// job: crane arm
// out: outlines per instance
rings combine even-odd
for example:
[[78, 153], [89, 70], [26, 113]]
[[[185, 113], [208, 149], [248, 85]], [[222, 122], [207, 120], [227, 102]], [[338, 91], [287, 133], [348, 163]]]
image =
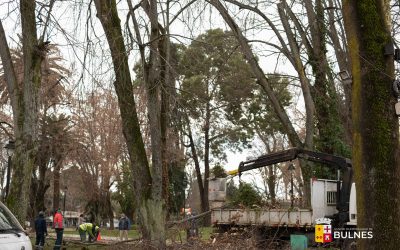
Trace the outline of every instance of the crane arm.
[[327, 164], [335, 167], [344, 171], [347, 171], [351, 166], [351, 160], [347, 158], [342, 157], [319, 152], [312, 151], [298, 148], [293, 148], [286, 150], [277, 152], [264, 155], [252, 160], [241, 162], [237, 171], [238, 171], [239, 175], [243, 172], [275, 164], [288, 161], [291, 161], [297, 158], [301, 158], [307, 160]]

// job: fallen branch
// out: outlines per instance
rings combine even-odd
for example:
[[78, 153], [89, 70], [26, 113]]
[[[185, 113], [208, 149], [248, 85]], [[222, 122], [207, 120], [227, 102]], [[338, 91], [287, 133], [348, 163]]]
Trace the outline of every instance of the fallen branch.
[[103, 246], [118, 245], [127, 243], [132, 242], [140, 241], [142, 239], [131, 239], [133, 240], [115, 241], [107, 241], [109, 242], [103, 241], [85, 242], [83, 242], [79, 240], [65, 240], [66, 245], [70, 245], [68, 244], [74, 245], [89, 246], [91, 245], [96, 246]]
[[170, 227], [174, 226], [175, 225], [185, 223], [185, 222], [193, 220], [199, 218], [203, 217], [211, 213], [211, 210], [204, 212], [195, 216], [189, 217], [179, 221], [171, 221], [167, 222], [167, 226]]

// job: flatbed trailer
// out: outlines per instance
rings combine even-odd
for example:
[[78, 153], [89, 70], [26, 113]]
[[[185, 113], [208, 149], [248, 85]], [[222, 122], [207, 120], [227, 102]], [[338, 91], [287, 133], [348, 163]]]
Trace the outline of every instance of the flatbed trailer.
[[302, 208], [297, 206], [291, 207], [286, 204], [280, 204], [284, 207], [276, 208], [261, 207], [256, 209], [244, 208], [227, 208], [225, 203], [226, 201], [226, 179], [221, 178], [210, 179], [210, 192], [209, 194], [211, 210], [211, 221], [214, 226], [222, 228], [222, 227], [239, 226], [243, 227], [250, 226], [278, 227], [295, 228], [300, 228], [307, 229], [315, 226], [315, 220], [319, 218], [330, 217], [334, 216], [337, 212], [336, 204], [337, 180], [315, 179], [310, 180], [311, 190], [311, 208]]
[[258, 209], [235, 209], [217, 208], [211, 210], [211, 221], [213, 225], [217, 227], [226, 226], [256, 226], [275, 227], [306, 228], [313, 227], [313, 215], [312, 210], [308, 209], [266, 209], [262, 208]]

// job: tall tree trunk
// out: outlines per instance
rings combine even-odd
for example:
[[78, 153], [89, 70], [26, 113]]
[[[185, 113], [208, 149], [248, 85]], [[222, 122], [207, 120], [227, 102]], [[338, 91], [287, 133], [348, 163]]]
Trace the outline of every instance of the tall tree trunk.
[[[349, 62], [350, 58], [346, 46], [347, 46], [346, 41], [344, 35], [344, 31], [343, 22], [337, 22], [338, 17], [334, 14], [341, 8], [337, 1], [329, 0], [324, 4], [327, 9], [329, 7], [334, 9], [328, 10], [329, 30], [329, 36], [332, 42], [339, 68], [339, 72], [347, 71], [350, 72]], [[340, 113], [342, 121], [342, 124], [344, 124], [345, 132], [345, 140], [347, 145], [352, 145], [352, 134], [351, 111], [351, 85], [349, 79], [342, 82], [344, 94], [345, 99], [340, 108]], [[336, 26], [337, 24], [339, 28], [339, 31]]]
[[112, 207], [111, 198], [111, 193], [109, 189], [106, 192], [106, 196], [107, 210], [108, 217], [110, 225], [110, 230], [113, 230], [114, 228], [114, 216]]
[[325, 23], [325, 11], [323, 7], [322, 0], [310, 1], [312, 0], [304, 0], [304, 4], [310, 25], [310, 29], [312, 50], [308, 51], [309, 61], [312, 68], [315, 79], [314, 87], [312, 89], [312, 93], [316, 108], [317, 124], [319, 135], [316, 145], [319, 150], [326, 153], [342, 155], [347, 157], [350, 153], [346, 143], [344, 129], [339, 116], [339, 102], [334, 84], [330, 67], [326, 56], [327, 30]]
[[384, 249], [397, 249], [400, 241], [400, 201], [399, 182], [400, 170], [399, 121], [395, 114], [394, 106], [396, 99], [391, 91], [394, 77], [394, 64], [393, 55], [385, 55], [385, 46], [392, 44], [390, 29], [390, 10], [389, 1], [383, 0], [366, 1], [344, 0], [343, 5], [344, 19], [351, 62], [353, 80], [352, 99], [353, 134], [353, 156], [352, 161], [355, 173], [355, 180], [357, 188], [357, 220], [359, 228], [373, 228], [373, 239], [358, 240], [358, 249], [381, 249], [384, 244]]
[[277, 168], [273, 165], [269, 166], [265, 169], [268, 169], [268, 176], [267, 183], [270, 197], [272, 204], [274, 204], [276, 200], [275, 183], [276, 185], [276, 174], [275, 169]]
[[45, 194], [47, 190], [50, 186], [50, 184], [46, 179], [45, 177], [47, 169], [47, 161], [40, 160], [39, 163], [39, 167], [38, 169], [39, 175], [38, 177], [34, 176], [32, 179], [31, 195], [30, 199], [31, 199], [32, 220], [37, 215], [39, 211], [45, 211], [46, 209], [44, 201], [45, 201]]
[[61, 208], [60, 205], [60, 177], [61, 165], [60, 158], [57, 157], [55, 161], [54, 161], [53, 180], [53, 211], [58, 210], [56, 209]]
[[26, 218], [29, 201], [31, 179], [31, 175], [33, 170], [37, 153], [38, 131], [38, 101], [39, 97], [38, 92], [41, 82], [41, 73], [40, 68], [46, 47], [42, 44], [38, 44], [36, 29], [35, 8], [35, 1], [21, 0], [20, 5], [22, 32], [23, 60], [24, 66], [24, 72], [22, 85], [22, 89], [19, 89], [16, 79], [9, 50], [2, 25], [0, 25], [0, 39], [1, 47], [0, 52], [5, 71], [8, 92], [9, 92], [13, 111], [14, 127], [16, 142], [16, 148], [13, 163], [13, 181], [11, 187], [10, 194], [7, 200], [7, 204], [14, 213], [20, 222], [24, 224]]
[[[150, 240], [155, 244], [157, 248], [165, 248], [165, 218], [166, 212], [165, 203], [162, 197], [162, 165], [161, 146], [160, 123], [159, 101], [154, 99], [158, 97], [158, 88], [149, 90], [149, 103], [150, 127], [154, 126], [151, 131], [152, 141], [152, 169], [151, 174], [140, 129], [139, 121], [137, 115], [132, 83], [128, 62], [128, 57], [123, 38], [115, 0], [106, 1], [96, 0], [95, 4], [97, 12], [97, 16], [100, 20], [106, 35], [110, 49], [116, 78], [114, 85], [117, 93], [122, 122], [124, 136], [126, 140], [132, 168], [134, 176], [134, 187], [137, 192], [135, 196], [140, 221], [142, 229], [142, 235], [144, 239]], [[157, 16], [156, 2], [152, 1], [150, 5], [150, 11], [152, 14], [152, 34], [159, 31], [154, 26], [154, 15]], [[153, 74], [149, 74], [148, 87], [158, 85], [157, 78]], [[157, 62], [154, 56], [150, 60], [151, 65], [157, 67]], [[157, 40], [152, 42], [152, 48], [157, 46]], [[155, 69], [151, 69], [151, 73], [155, 73]]]
[[157, 222], [156, 224], [153, 217], [151, 223], [155, 226], [151, 235], [152, 239], [156, 244], [158, 248], [165, 248], [166, 212], [167, 212], [165, 200], [166, 194], [166, 189], [163, 194], [163, 187], [168, 184], [163, 182], [168, 179], [168, 171], [164, 172], [166, 170], [166, 166], [163, 162], [163, 148], [162, 137], [161, 114], [161, 105], [160, 101], [161, 97], [161, 86], [162, 82], [160, 75], [161, 58], [159, 49], [160, 41], [160, 32], [158, 20], [157, 2], [156, 0], [142, 1], [142, 7], [148, 11], [148, 16], [150, 20], [150, 50], [148, 62], [146, 64], [146, 58], [142, 58], [142, 63], [145, 83], [147, 88], [147, 106], [151, 139], [152, 165], [152, 201], [155, 206], [154, 216], [156, 217]]
[[315, 129], [314, 130], [315, 117], [314, 119], [315, 111], [315, 106], [314, 101], [311, 94], [311, 85], [309, 80], [306, 75], [305, 67], [302, 61], [298, 42], [296, 41], [296, 37], [293, 33], [290, 26], [288, 18], [284, 11], [286, 2], [284, 0], [284, 4], [278, 4], [278, 12], [286, 34], [291, 52], [290, 56], [292, 59], [291, 61], [293, 66], [296, 70], [298, 74], [303, 94], [305, 106], [306, 114], [306, 136], [304, 144], [304, 147], [308, 149], [313, 149], [314, 143], [313, 141]]
[[203, 182], [202, 174], [201, 174], [199, 158], [197, 152], [193, 138], [192, 132], [191, 131], [190, 122], [188, 117], [186, 117], [188, 129], [188, 135], [191, 152], [195, 167], [196, 177], [199, 189], [200, 198], [201, 204], [201, 208], [202, 212], [208, 211], [207, 202], [205, 199], [205, 192]]
[[[205, 138], [204, 139], [204, 197], [202, 197], [203, 202], [204, 200], [205, 211], [202, 212], [205, 212], [209, 210], [209, 187], [210, 165], [210, 148], [211, 144], [210, 137], [210, 128], [211, 112], [210, 101], [207, 101], [206, 106], [206, 113], [204, 129], [204, 134]], [[205, 225], [205, 226], [209, 226], [211, 222], [211, 216], [206, 216], [204, 221]]]

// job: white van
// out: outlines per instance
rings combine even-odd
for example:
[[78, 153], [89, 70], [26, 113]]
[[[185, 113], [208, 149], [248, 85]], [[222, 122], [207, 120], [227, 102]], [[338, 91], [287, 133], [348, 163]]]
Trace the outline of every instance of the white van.
[[11, 212], [1, 201], [0, 204], [0, 250], [32, 250], [32, 245], [29, 237], [13, 214]]

